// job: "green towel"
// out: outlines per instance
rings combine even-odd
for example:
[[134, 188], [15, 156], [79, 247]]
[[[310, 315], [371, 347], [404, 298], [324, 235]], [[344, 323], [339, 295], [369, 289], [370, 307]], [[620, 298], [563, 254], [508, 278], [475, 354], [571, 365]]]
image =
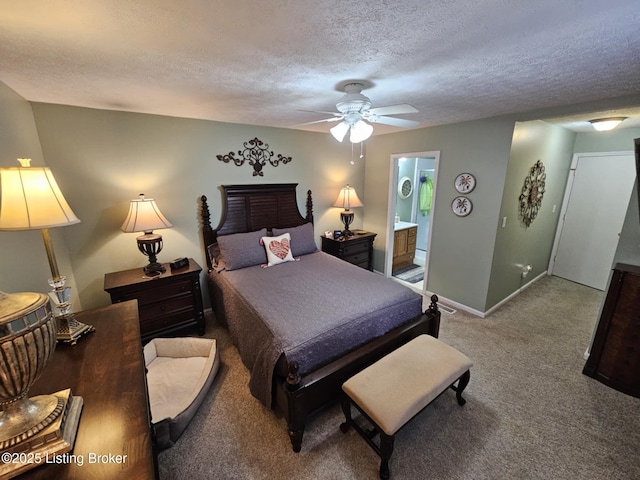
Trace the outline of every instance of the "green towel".
[[426, 179], [421, 185], [419, 193], [419, 208], [424, 216], [429, 215], [432, 206], [433, 184], [432, 179], [427, 175], [425, 175]]

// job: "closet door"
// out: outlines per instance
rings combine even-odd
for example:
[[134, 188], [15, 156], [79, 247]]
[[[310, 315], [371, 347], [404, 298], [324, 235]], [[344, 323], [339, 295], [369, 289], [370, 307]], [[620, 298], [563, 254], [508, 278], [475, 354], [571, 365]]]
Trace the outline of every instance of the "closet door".
[[601, 290], [605, 289], [607, 283], [636, 175], [633, 155], [587, 155], [578, 157], [576, 168], [572, 172], [574, 177], [552, 273], [563, 278]]

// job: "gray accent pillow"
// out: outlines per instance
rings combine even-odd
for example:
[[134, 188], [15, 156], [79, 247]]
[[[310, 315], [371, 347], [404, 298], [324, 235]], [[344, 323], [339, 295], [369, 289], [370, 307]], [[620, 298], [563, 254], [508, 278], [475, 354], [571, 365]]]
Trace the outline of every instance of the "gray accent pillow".
[[229, 271], [267, 263], [265, 248], [260, 242], [261, 237], [266, 236], [268, 231], [264, 228], [259, 231], [226, 235], [217, 238], [221, 258], [224, 263], [224, 268]]
[[289, 232], [291, 239], [291, 249], [294, 256], [298, 256], [308, 254], [317, 251], [317, 247], [315, 242], [313, 224], [309, 222], [299, 226], [282, 229], [274, 228], [272, 232], [273, 236], [278, 236]]

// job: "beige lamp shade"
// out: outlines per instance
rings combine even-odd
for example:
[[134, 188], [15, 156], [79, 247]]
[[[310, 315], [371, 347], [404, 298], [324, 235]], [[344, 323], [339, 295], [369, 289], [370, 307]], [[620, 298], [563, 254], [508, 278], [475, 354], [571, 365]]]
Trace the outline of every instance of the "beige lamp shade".
[[151, 232], [156, 229], [171, 228], [172, 224], [168, 221], [160, 211], [154, 199], [150, 198], [145, 198], [144, 194], [140, 194], [140, 198], [131, 200], [129, 212], [120, 229], [124, 232]]
[[346, 210], [350, 210], [350, 208], [358, 207], [362, 207], [364, 206], [358, 196], [354, 187], [348, 185], [341, 189], [338, 197], [336, 201], [333, 206], [336, 207], [340, 207]]
[[50, 169], [46, 167], [23, 167], [0, 168], [0, 230], [22, 230], [43, 229], [74, 224], [80, 222], [64, 198]]

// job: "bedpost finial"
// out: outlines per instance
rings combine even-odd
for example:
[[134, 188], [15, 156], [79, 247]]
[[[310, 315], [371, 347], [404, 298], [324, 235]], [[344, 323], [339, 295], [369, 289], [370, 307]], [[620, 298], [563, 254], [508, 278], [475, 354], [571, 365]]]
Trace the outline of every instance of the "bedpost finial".
[[299, 365], [297, 361], [292, 361], [288, 363], [288, 369], [287, 382], [288, 386], [293, 388], [297, 387], [301, 380], [299, 373]]
[[202, 226], [204, 231], [211, 231], [210, 217], [210, 213], [207, 201], [206, 195], [201, 195], [201, 210]]
[[310, 189], [307, 191], [306, 212], [306, 220], [314, 224], [313, 211], [312, 191]]
[[437, 295], [433, 294], [430, 298], [431, 302], [428, 308], [428, 310], [432, 312], [436, 312], [439, 310], [437, 304], [439, 299]]

